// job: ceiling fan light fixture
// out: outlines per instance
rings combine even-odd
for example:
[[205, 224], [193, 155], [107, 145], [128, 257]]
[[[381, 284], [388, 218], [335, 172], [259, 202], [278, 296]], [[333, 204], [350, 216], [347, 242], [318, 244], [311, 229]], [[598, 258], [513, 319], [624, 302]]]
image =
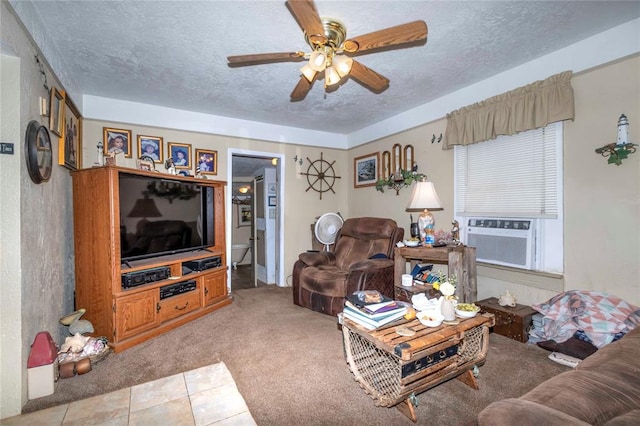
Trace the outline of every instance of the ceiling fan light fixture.
[[339, 82], [341, 78], [338, 72], [334, 67], [333, 65], [331, 66], [326, 68], [325, 71], [325, 86], [330, 86], [335, 84]]
[[348, 74], [351, 70], [353, 63], [353, 59], [347, 56], [343, 55], [337, 55], [333, 58], [332, 65], [338, 73], [341, 78]]
[[313, 71], [319, 72], [323, 71], [326, 67], [327, 56], [325, 52], [320, 50], [315, 50], [310, 56], [309, 62], [308, 64]]

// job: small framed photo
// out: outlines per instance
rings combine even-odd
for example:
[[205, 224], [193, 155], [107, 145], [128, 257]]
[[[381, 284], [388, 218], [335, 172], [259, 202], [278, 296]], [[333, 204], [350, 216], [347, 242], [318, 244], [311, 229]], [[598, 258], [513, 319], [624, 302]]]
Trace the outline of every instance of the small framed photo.
[[379, 178], [380, 162], [380, 156], [379, 152], [374, 153], [354, 158], [354, 186], [355, 188], [371, 186], [375, 186]]
[[200, 173], [207, 175], [217, 175], [217, 151], [208, 150], [200, 149], [195, 149], [195, 158], [196, 166], [200, 168]]
[[105, 154], [118, 154], [122, 153], [126, 158], [132, 158], [131, 130], [110, 128], [104, 127], [103, 130], [103, 139]]
[[137, 161], [136, 159], [137, 169], [141, 170], [150, 171], [154, 171], [155, 169], [155, 162], [153, 161], [144, 160], [138, 159]]
[[161, 137], [139, 135], [137, 136], [138, 148], [138, 157], [142, 157], [145, 156], [151, 158], [155, 162], [160, 164], [163, 160], [163, 138]]
[[186, 144], [174, 142], [168, 142], [168, 154], [173, 160], [176, 169], [189, 169], [192, 167], [191, 160], [191, 144]]
[[64, 107], [65, 108], [64, 119], [63, 138], [64, 142], [59, 144], [59, 164], [71, 170], [78, 170], [81, 166], [82, 140], [82, 117], [75, 105], [70, 98], [66, 95]]
[[238, 205], [237, 227], [251, 226], [251, 218], [252, 220], [251, 211], [251, 206], [247, 205]]
[[57, 89], [56, 87], [52, 87], [50, 93], [50, 117], [49, 127], [51, 131], [59, 137], [63, 136], [64, 115], [65, 109], [65, 92]]
[[268, 206], [271, 207], [276, 207], [276, 196], [268, 196]]

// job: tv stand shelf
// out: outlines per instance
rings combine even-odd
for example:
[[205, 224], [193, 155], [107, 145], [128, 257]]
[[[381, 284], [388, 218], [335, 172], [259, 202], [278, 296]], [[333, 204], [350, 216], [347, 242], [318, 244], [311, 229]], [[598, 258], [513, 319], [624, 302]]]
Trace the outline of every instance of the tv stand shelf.
[[[232, 303], [227, 288], [227, 266], [225, 244], [224, 191], [225, 182], [169, 175], [113, 166], [105, 166], [79, 170], [72, 172], [73, 183], [76, 296], [76, 307], [87, 309], [83, 319], [89, 320], [94, 326], [94, 336], [105, 336], [116, 352], [129, 348]], [[206, 247], [185, 251], [167, 250], [157, 255], [150, 254], [147, 258], [125, 261], [120, 256], [126, 228], [122, 222], [136, 220], [123, 210], [119, 183], [121, 174], [144, 178], [143, 183], [177, 182], [203, 187], [202, 205], [207, 214], [202, 216], [212, 230], [212, 241], [206, 237]], [[129, 288], [122, 288], [122, 274], [141, 273], [155, 268], [169, 268], [169, 275], [150, 282], [139, 283]], [[221, 265], [183, 275], [183, 263], [218, 256]], [[172, 200], [174, 208], [168, 207], [166, 213], [161, 207], [159, 213], [145, 220], [175, 219], [177, 200]], [[176, 293], [165, 286], [189, 282], [189, 286]], [[157, 205], [168, 204], [165, 200], [156, 199]], [[136, 198], [142, 198], [143, 194], [135, 192]], [[161, 288], [165, 288], [163, 293], [165, 297], [161, 298]]]

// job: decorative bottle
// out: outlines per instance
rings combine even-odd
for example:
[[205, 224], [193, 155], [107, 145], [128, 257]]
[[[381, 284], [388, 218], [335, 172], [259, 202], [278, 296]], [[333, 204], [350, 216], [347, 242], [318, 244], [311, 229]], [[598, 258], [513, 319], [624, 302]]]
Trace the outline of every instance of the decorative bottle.
[[426, 225], [425, 230], [425, 244], [428, 246], [433, 246], [435, 243], [435, 237], [434, 224], [430, 223]]

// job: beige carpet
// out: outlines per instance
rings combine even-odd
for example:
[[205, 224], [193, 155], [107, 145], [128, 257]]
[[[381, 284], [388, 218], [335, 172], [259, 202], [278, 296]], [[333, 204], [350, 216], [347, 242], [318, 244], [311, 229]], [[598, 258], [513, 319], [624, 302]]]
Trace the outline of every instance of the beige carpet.
[[[412, 423], [394, 408], [375, 407], [374, 402], [355, 382], [344, 357], [342, 337], [334, 318], [293, 305], [291, 289], [270, 286], [236, 291], [231, 305], [161, 336], [118, 354], [111, 354], [88, 374], [59, 381], [55, 394], [28, 402], [23, 411], [27, 412], [115, 390], [208, 365], [222, 359], [230, 371], [256, 422], [260, 425], [383, 425]], [[457, 380], [452, 380], [419, 395], [417, 408], [418, 424], [431, 425], [472, 424], [477, 413], [492, 401], [521, 395], [542, 381], [569, 369], [547, 359], [548, 352], [535, 346], [523, 344], [492, 333], [486, 364], [480, 368], [479, 390], [474, 390]]]

